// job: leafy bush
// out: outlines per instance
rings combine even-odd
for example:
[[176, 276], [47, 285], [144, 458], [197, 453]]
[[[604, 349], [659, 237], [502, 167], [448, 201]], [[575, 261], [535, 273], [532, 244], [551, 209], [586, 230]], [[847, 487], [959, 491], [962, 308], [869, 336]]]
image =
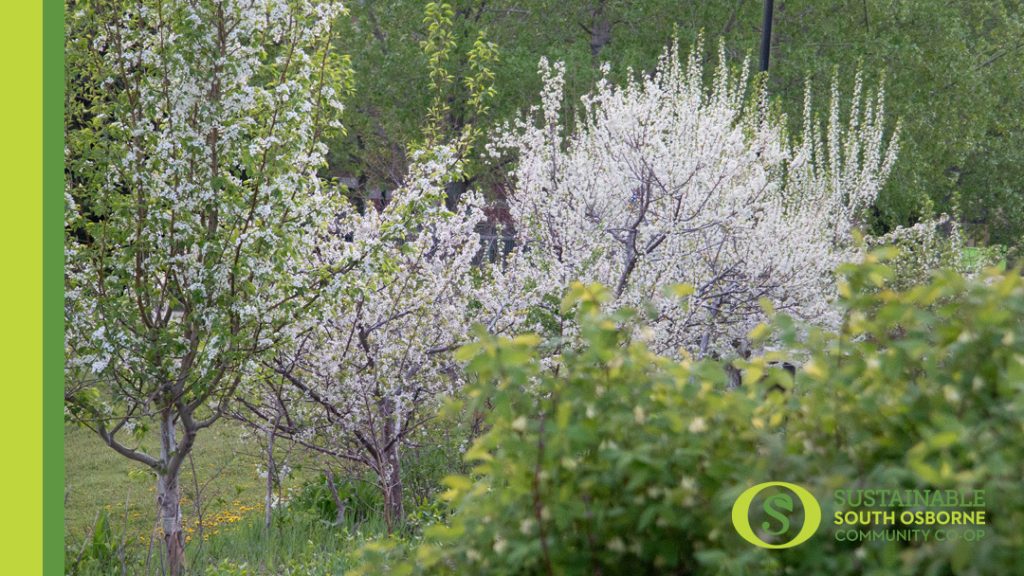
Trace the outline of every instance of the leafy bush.
[[[345, 507], [346, 517], [354, 523], [360, 523], [372, 518], [379, 518], [383, 512], [383, 498], [375, 482], [371, 479], [335, 474], [335, 483], [339, 498]], [[305, 512], [310, 514], [320, 521], [330, 524], [336, 521], [338, 507], [330, 490], [326, 475], [322, 472], [314, 478], [302, 484], [288, 503], [289, 511], [293, 513]]]
[[962, 229], [957, 222], [944, 214], [933, 220], [919, 223], [911, 227], [899, 228], [884, 235], [865, 238], [867, 248], [895, 248], [898, 252], [886, 263], [893, 273], [886, 286], [890, 288], [904, 290], [924, 281], [934, 272], [941, 269], [950, 269], [965, 275], [973, 276], [992, 266], [1005, 266], [1006, 250], [1002, 246], [979, 247], [967, 247]]
[[66, 545], [65, 556], [65, 573], [73, 575], [102, 574], [120, 573], [128, 561], [124, 534], [115, 529], [108, 513], [104, 510], [98, 514], [88, 537], [80, 544]]
[[[751, 337], [765, 339], [773, 332], [794, 348], [741, 362], [745, 384], [737, 391], [725, 390], [723, 366], [710, 362], [671, 361], [648, 352], [642, 331], [625, 330], [631, 311], [602, 312], [606, 290], [576, 285], [566, 303], [576, 307], [585, 347], [564, 353], [555, 369], [540, 366], [537, 337], [482, 338], [460, 352], [480, 383], [469, 390], [470, 402], [492, 404], [488, 430], [465, 454], [476, 465], [471, 475], [446, 478], [453, 514], [448, 524], [426, 528], [424, 540], [416, 549], [391, 540], [364, 546], [362, 573], [551, 574], [1014, 574], [1024, 545], [1024, 493], [1020, 489], [1024, 456], [1024, 283], [1019, 275], [990, 273], [973, 280], [947, 271], [923, 285], [899, 292], [884, 287], [892, 271], [871, 254], [864, 265], [845, 267], [840, 287], [846, 319], [837, 335], [800, 327], [785, 318], [754, 330]], [[857, 487], [986, 490], [989, 521], [982, 541], [844, 542], [834, 539], [832, 490]], [[741, 540], [730, 523], [731, 506], [742, 491], [768, 479], [797, 482], [819, 497], [826, 520], [809, 543], [785, 550], [763, 550]], [[805, 362], [794, 378], [774, 365], [797, 354]]]

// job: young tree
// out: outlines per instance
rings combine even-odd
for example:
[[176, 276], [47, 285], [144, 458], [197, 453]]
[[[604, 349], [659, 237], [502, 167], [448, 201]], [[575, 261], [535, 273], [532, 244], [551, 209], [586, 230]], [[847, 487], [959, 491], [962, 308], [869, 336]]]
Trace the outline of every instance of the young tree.
[[[334, 24], [343, 8], [331, 1], [242, 0], [151, 0], [93, 3], [70, 16], [97, 33], [87, 45], [75, 39], [68, 59], [90, 63], [90, 76], [103, 84], [75, 103], [67, 134], [66, 414], [70, 420], [93, 430], [116, 452], [151, 469], [157, 478], [157, 506], [170, 575], [181, 574], [185, 565], [178, 475], [200, 432], [217, 421], [260, 357], [271, 353], [286, 339], [288, 326], [305, 316], [318, 301], [318, 289], [334, 271], [305, 268], [317, 237], [336, 209], [316, 174], [324, 164], [324, 138], [336, 128], [347, 78], [346, 64], [330, 51]], [[143, 450], [138, 440], [151, 427], [159, 432], [159, 451]]]
[[[332, 222], [332, 234], [314, 255], [316, 267], [334, 268], [340, 262], [363, 261], [362, 275], [331, 284], [328, 298], [332, 304], [323, 316], [294, 328], [296, 346], [283, 352], [267, 365], [271, 374], [261, 392], [245, 400], [246, 410], [235, 415], [273, 438], [278, 432], [327, 457], [366, 466], [376, 474], [383, 495], [386, 523], [391, 530], [404, 520], [400, 450], [421, 425], [431, 419], [438, 400], [456, 390], [462, 379], [450, 352], [467, 339], [469, 323], [484, 319], [474, 314], [479, 276], [470, 270], [481, 249], [479, 229], [486, 216], [481, 196], [467, 190], [473, 148], [483, 131], [472, 122], [485, 116], [494, 93], [490, 64], [496, 59], [496, 49], [481, 32], [467, 56], [470, 70], [461, 80], [467, 97], [454, 121], [449, 95], [456, 78], [446, 67], [452, 52], [452, 9], [448, 4], [430, 2], [424, 7], [427, 36], [420, 46], [427, 57], [433, 100], [427, 111], [409, 170], [385, 204], [351, 205]], [[337, 493], [329, 466], [326, 473], [333, 495]], [[281, 380], [292, 386], [282, 389]]]
[[[281, 351], [267, 366], [292, 386], [286, 390], [245, 400], [249, 411], [240, 415], [261, 430], [275, 427], [280, 435], [333, 458], [366, 466], [377, 476], [385, 504], [385, 519], [390, 530], [403, 520], [400, 450], [414, 432], [432, 417], [438, 401], [457, 390], [462, 376], [450, 352], [467, 340], [470, 323], [483, 320], [475, 312], [474, 260], [481, 247], [477, 227], [484, 217], [481, 196], [468, 191], [453, 212], [445, 205], [446, 187], [458, 170], [454, 148], [440, 147], [416, 160], [404, 184], [382, 210], [351, 211], [335, 222], [333, 240], [323, 243], [317, 255], [319, 266], [331, 266], [357, 258], [364, 263], [359, 272], [330, 287], [330, 306], [320, 318], [292, 327], [294, 346]], [[276, 411], [277, 405], [286, 407], [283, 418]]]
[[[500, 292], [522, 300], [508, 310], [549, 309], [548, 318], [560, 319], [557, 298], [575, 280], [609, 285], [619, 304], [645, 310], [653, 349], [670, 354], [683, 349], [701, 357], [744, 354], [746, 333], [764, 318], [762, 304], [828, 325], [836, 325], [834, 267], [854, 255], [851, 231], [860, 223], [890, 171], [896, 154], [894, 139], [884, 137], [882, 96], [864, 101], [859, 76], [847, 121], [840, 120], [840, 97], [834, 87], [824, 135], [806, 107], [802, 140], [791, 145], [784, 118], [769, 111], [763, 90], [748, 94], [747, 65], [735, 74], [723, 63], [708, 87], [697, 47], [684, 65], [674, 47], [666, 51], [654, 73], [618, 86], [605, 79], [584, 100], [573, 131], [561, 110], [564, 66], [540, 62], [545, 85], [537, 124], [527, 117], [502, 129], [491, 147], [496, 156], [510, 150], [517, 163], [511, 174], [509, 205], [519, 244], [499, 282]], [[666, 287], [682, 283], [690, 288], [668, 293]], [[571, 336], [574, 327], [562, 324], [561, 329]]]

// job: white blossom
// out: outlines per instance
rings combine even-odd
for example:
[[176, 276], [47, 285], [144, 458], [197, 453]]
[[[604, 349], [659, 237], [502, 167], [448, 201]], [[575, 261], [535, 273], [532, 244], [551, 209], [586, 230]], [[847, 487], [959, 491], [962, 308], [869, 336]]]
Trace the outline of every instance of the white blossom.
[[[581, 102], [582, 108], [571, 132], [563, 106], [564, 65], [540, 61], [544, 83], [540, 109], [501, 129], [489, 147], [493, 156], [511, 155], [515, 161], [508, 203], [518, 245], [504, 268], [496, 272], [495, 292], [482, 301], [490, 311], [501, 314], [501, 324], [537, 330], [526, 311], [541, 308], [557, 318], [557, 300], [573, 281], [598, 282], [612, 289], [617, 305], [628, 305], [644, 312], [641, 319], [654, 330], [642, 335], [655, 350], [668, 355], [687, 350], [699, 355], [732, 356], [745, 353], [745, 335], [765, 317], [760, 302], [769, 301], [774, 309], [823, 325], [834, 326], [839, 321], [833, 272], [838, 264], [856, 257], [852, 234], [890, 172], [896, 153], [895, 135], [885, 138], [882, 97], [864, 99], [859, 76], [846, 122], [842, 122], [838, 89], [833, 89], [828, 121], [822, 130], [812, 119], [808, 91], [803, 137], [794, 144], [787, 134], [785, 119], [769, 113], [764, 94], [748, 94], [748, 67], [735, 74], [723, 63], [708, 87], [696, 49], [684, 64], [674, 46], [664, 53], [655, 72], [618, 86], [605, 77]], [[690, 284], [693, 289], [683, 302], [665, 289], [676, 284]], [[573, 337], [575, 327], [561, 323], [562, 336]]]

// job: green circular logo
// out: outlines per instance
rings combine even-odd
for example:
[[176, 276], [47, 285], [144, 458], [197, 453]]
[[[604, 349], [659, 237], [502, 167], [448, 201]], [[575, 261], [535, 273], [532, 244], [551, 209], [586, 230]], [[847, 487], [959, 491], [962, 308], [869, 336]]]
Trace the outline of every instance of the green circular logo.
[[[794, 547], [808, 540], [816, 531], [820, 524], [822, 513], [818, 502], [811, 493], [801, 486], [786, 482], [765, 482], [746, 489], [736, 500], [732, 509], [732, 522], [738, 534], [747, 541], [756, 546], [768, 549], [782, 549]], [[752, 528], [749, 518], [749, 512], [756, 496], [764, 490], [771, 487], [782, 487], [796, 495], [802, 504], [803, 512], [803, 524], [796, 535], [788, 541], [774, 544], [764, 541]], [[776, 493], [764, 499], [761, 505], [765, 515], [775, 522], [764, 521], [761, 528], [770, 535], [779, 536], [789, 531], [791, 524], [789, 513], [794, 511], [793, 497], [785, 493]]]

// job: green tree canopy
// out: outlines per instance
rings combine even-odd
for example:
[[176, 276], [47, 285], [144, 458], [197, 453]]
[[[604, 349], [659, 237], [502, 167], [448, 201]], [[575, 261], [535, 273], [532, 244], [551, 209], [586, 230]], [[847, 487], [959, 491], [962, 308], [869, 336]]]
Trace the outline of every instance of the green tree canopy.
[[[875, 233], [940, 213], [958, 213], [975, 241], [1019, 246], [1024, 232], [1024, 129], [1020, 112], [1024, 104], [1024, 16], [1021, 1], [947, 2], [936, 0], [778, 0], [775, 9], [769, 88], [781, 108], [798, 121], [806, 80], [823, 102], [834, 75], [848, 92], [856, 70], [863, 70], [869, 83], [885, 83], [889, 115], [901, 119], [904, 134], [901, 156], [888, 187], [881, 193], [871, 224]], [[729, 57], [738, 61], [756, 52], [761, 32], [761, 2], [728, 0], [631, 2], [620, 0], [588, 0], [584, 2], [452, 0], [451, 51], [446, 66], [454, 77], [448, 92], [452, 123], [460, 124], [469, 92], [463, 81], [471, 72], [469, 54], [481, 30], [499, 47], [500, 60], [492, 64], [497, 92], [487, 119], [492, 123], [508, 120], [529, 106], [541, 87], [536, 65], [540, 56], [566, 61], [566, 102], [571, 106], [594, 84], [601, 61], [611, 64], [613, 79], [622, 79], [631, 67], [639, 73], [652, 69], [661, 50], [677, 35], [685, 47], [703, 32], [711, 58], [721, 38]], [[407, 143], [417, 139], [432, 98], [427, 58], [419, 44], [428, 34], [422, 5], [392, 0], [351, 4], [352, 17], [337, 42], [338, 49], [353, 56], [359, 98], [350, 111], [349, 136], [335, 147], [334, 170], [392, 187], [403, 172]]]

